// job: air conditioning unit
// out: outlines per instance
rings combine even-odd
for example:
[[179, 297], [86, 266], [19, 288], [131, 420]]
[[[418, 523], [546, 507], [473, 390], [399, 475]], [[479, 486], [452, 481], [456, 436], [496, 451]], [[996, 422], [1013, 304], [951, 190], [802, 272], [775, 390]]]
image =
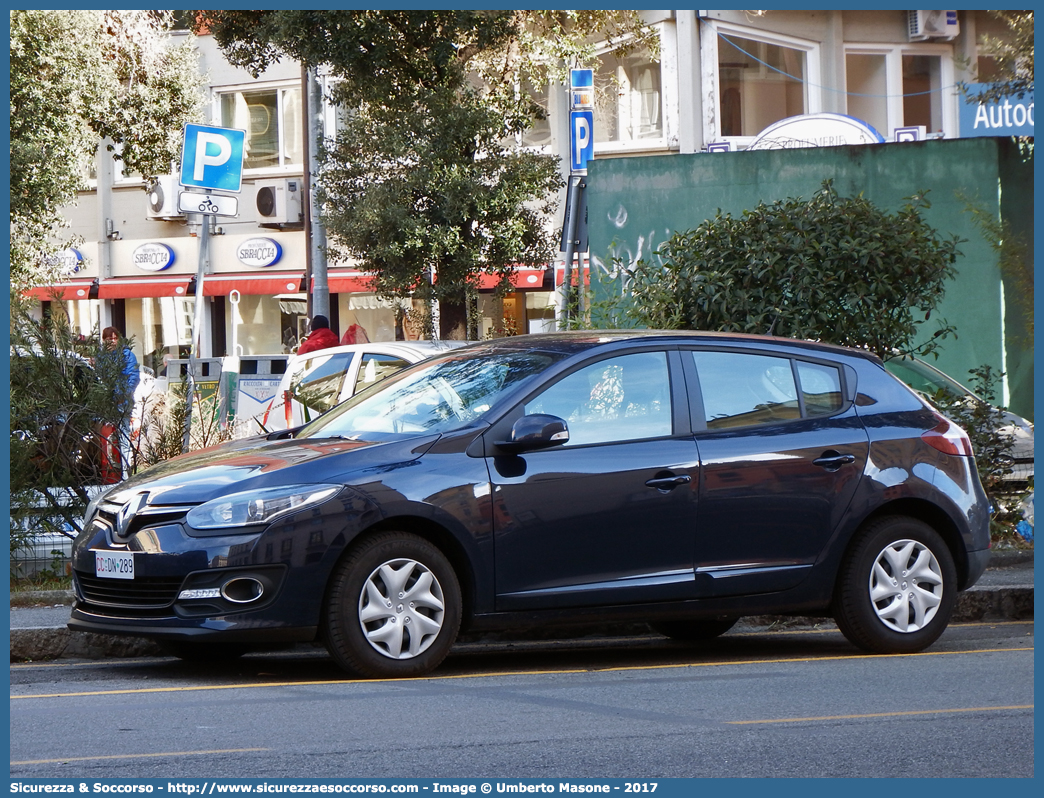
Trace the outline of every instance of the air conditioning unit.
[[951, 40], [959, 34], [958, 12], [954, 10], [913, 10], [908, 12], [908, 32], [910, 41], [924, 41], [930, 39], [938, 39]]
[[155, 220], [165, 220], [169, 221], [185, 219], [185, 215], [178, 210], [178, 195], [181, 189], [176, 177], [172, 175], [160, 175], [149, 185], [147, 196], [147, 218]]
[[298, 224], [302, 222], [302, 179], [281, 179], [270, 181], [257, 182], [256, 206], [259, 224], [263, 226], [278, 226]]

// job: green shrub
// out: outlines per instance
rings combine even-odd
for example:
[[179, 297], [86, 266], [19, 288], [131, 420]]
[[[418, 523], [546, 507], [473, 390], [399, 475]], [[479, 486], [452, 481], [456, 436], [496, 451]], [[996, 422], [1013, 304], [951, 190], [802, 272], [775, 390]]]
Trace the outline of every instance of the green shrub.
[[[842, 198], [828, 180], [810, 200], [791, 198], [761, 204], [737, 217], [720, 212], [694, 229], [673, 234], [648, 261], [642, 260], [623, 270], [625, 291], [616, 304], [633, 324], [650, 328], [711, 330], [780, 335], [866, 348], [887, 359], [897, 350], [910, 352], [915, 338], [943, 296], [946, 281], [953, 276], [959, 238], [941, 239], [922, 217], [922, 210], [930, 207], [924, 193], [909, 198], [896, 214], [883, 211], [861, 196]], [[950, 330], [944, 323], [920, 352], [930, 351], [934, 338]]]

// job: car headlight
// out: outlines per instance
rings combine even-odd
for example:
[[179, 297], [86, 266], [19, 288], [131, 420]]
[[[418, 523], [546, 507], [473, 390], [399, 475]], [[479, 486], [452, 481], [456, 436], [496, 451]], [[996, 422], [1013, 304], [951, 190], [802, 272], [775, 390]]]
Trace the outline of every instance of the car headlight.
[[188, 524], [197, 529], [209, 529], [266, 524], [282, 514], [316, 505], [334, 496], [343, 486], [324, 484], [294, 485], [275, 488], [240, 492], [209, 501], [190, 510], [185, 518]]

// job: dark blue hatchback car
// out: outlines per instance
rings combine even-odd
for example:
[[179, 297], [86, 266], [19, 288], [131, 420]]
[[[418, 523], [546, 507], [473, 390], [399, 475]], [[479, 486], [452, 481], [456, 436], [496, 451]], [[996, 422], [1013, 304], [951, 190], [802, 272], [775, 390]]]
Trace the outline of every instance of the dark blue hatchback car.
[[966, 434], [929, 407], [865, 352], [800, 341], [742, 335], [610, 331], [521, 336], [458, 348], [402, 371], [303, 427], [213, 448], [165, 462], [121, 484], [92, 504], [73, 555], [76, 600], [69, 626], [84, 631], [152, 637], [179, 656], [209, 658], [271, 644], [322, 639], [342, 668], [362, 676], [415, 676], [431, 671], [444, 659], [460, 630], [502, 629], [595, 620], [641, 620], [670, 637], [692, 640], [720, 635], [745, 614], [831, 614], [852, 644], [872, 652], [913, 652], [932, 644], [947, 625], [958, 592], [975, 584], [989, 559], [988, 509]]

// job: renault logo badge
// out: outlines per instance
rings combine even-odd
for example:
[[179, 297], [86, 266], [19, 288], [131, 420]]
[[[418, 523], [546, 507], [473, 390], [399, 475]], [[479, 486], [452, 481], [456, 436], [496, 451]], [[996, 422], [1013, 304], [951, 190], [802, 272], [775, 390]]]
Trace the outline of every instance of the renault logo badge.
[[146, 504], [148, 499], [148, 492], [146, 491], [134, 495], [119, 511], [116, 518], [117, 534], [120, 537], [126, 537], [132, 520]]

